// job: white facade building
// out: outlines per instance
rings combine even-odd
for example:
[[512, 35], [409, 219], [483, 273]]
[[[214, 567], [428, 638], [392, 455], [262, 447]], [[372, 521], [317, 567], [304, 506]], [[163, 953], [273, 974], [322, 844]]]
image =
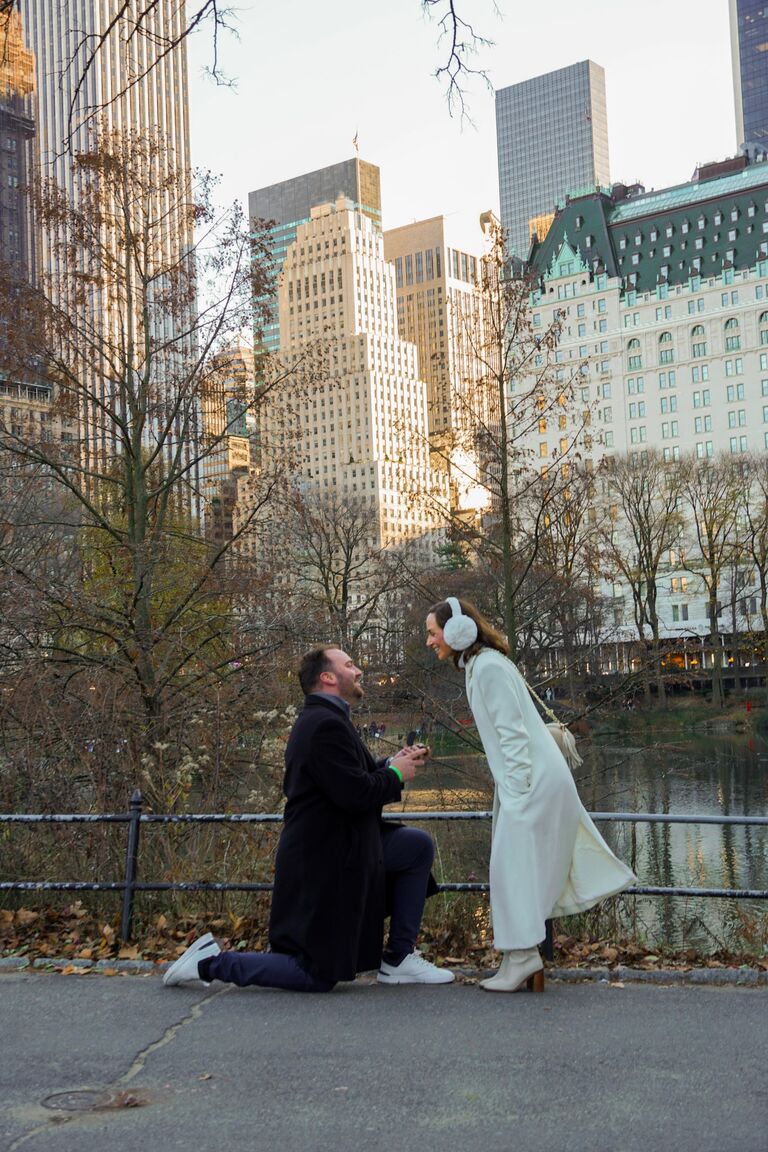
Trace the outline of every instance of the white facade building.
[[[607, 473], [597, 474], [600, 462], [624, 455], [641, 465], [648, 452], [655, 449], [670, 466], [688, 456], [705, 462], [723, 456], [737, 460], [768, 451], [768, 165], [758, 165], [703, 178], [676, 189], [611, 198], [600, 194], [570, 201], [558, 215], [545, 244], [535, 254], [541, 276], [541, 290], [534, 295], [533, 322], [544, 329], [558, 315], [563, 326], [556, 357], [564, 374], [579, 373], [579, 406], [571, 414], [572, 426], [586, 422], [577, 442], [580, 454], [595, 475], [610, 514], [610, 488]], [[665, 637], [694, 640], [708, 635], [707, 596], [690, 529], [665, 559], [659, 581], [659, 612]], [[720, 593], [722, 633], [760, 631], [756, 574], [747, 562], [729, 571]], [[618, 573], [605, 571], [601, 592], [612, 601], [606, 641], [636, 641], [631, 595]], [[530, 446], [544, 468], [558, 456], [558, 430], [547, 426]]]
[[447, 478], [430, 465], [427, 385], [420, 375], [416, 348], [398, 334], [394, 267], [385, 261], [383, 239], [372, 220], [342, 196], [334, 203], [313, 207], [310, 221], [298, 227], [296, 239], [287, 252], [279, 292], [280, 348], [285, 359], [296, 361], [312, 348], [322, 357], [323, 367], [314, 380], [295, 391], [277, 393], [265, 403], [264, 453], [296, 454], [295, 481], [304, 491], [331, 494], [366, 508], [370, 518], [369, 547], [410, 545], [424, 562], [430, 559], [442, 536], [438, 518], [431, 510], [431, 501], [447, 502]]

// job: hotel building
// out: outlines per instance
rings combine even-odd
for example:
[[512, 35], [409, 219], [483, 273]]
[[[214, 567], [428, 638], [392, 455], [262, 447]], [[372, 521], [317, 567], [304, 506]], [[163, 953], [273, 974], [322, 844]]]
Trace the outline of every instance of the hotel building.
[[[768, 450], [768, 164], [751, 164], [745, 156], [700, 168], [689, 183], [647, 194], [640, 186], [615, 185], [611, 191], [572, 197], [561, 207], [544, 241], [533, 248], [530, 265], [540, 279], [533, 303], [533, 324], [544, 328], [557, 316], [564, 324], [556, 357], [562, 374], [579, 373], [578, 409], [571, 414], [574, 425], [585, 424], [578, 447], [590, 466], [616, 455], [627, 455], [642, 465], [644, 454], [655, 448], [671, 466], [688, 454], [704, 462], [722, 454], [737, 459]], [[664, 575], [661, 613], [667, 637], [705, 635], [708, 631], [703, 582], [670, 556]], [[615, 600], [614, 620], [618, 639], [632, 639], [630, 596], [607, 572], [605, 589]], [[531, 446], [540, 467], [546, 468], [558, 452], [558, 429], [543, 425]], [[756, 590], [743, 582], [739, 611], [744, 630], [755, 625]]]

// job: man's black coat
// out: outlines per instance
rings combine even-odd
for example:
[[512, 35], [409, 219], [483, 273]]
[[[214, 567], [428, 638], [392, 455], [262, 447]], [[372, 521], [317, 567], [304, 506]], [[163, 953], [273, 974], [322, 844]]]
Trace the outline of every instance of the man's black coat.
[[381, 832], [381, 806], [401, 799], [402, 785], [396, 773], [374, 759], [341, 709], [321, 696], [309, 694], [289, 738], [286, 754], [284, 825], [277, 852], [270, 926], [271, 949], [295, 955], [308, 972], [331, 981], [352, 980], [358, 972], [380, 967], [386, 901]]

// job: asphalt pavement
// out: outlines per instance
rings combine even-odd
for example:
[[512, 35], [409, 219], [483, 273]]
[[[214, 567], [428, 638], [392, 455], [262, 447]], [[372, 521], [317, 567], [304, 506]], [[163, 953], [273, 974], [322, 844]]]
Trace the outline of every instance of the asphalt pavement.
[[545, 994], [491, 995], [466, 982], [441, 987], [377, 986], [369, 976], [318, 996], [214, 985], [165, 989], [158, 975], [80, 976], [28, 971], [0, 974], [0, 1147], [3, 1152], [90, 1152], [165, 1152], [235, 1148], [248, 1152], [627, 1152], [768, 1152], [768, 987], [708, 986], [549, 982]]

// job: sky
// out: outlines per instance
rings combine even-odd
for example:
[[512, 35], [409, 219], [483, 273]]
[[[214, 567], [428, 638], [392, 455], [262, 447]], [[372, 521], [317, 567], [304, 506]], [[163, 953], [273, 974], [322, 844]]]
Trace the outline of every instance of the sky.
[[498, 208], [494, 90], [590, 57], [606, 70], [611, 178], [658, 189], [689, 180], [697, 163], [723, 158], [737, 151], [727, 0], [564, 0], [457, 0], [457, 10], [493, 45], [479, 48], [471, 65], [486, 70], [492, 89], [475, 76], [465, 86], [470, 121], [449, 113], [444, 88], [433, 75], [448, 55], [436, 20], [424, 14], [420, 0], [257, 0], [233, 0], [236, 35], [224, 33], [219, 41], [219, 63], [231, 84], [219, 87], [204, 73], [212, 58], [210, 31], [195, 34], [190, 43], [192, 162], [221, 175], [218, 197], [223, 205], [237, 199], [247, 205], [248, 191], [353, 157], [356, 133], [360, 157], [381, 167], [383, 224], [387, 229], [441, 214], [468, 228], [475, 227], [480, 211]]

